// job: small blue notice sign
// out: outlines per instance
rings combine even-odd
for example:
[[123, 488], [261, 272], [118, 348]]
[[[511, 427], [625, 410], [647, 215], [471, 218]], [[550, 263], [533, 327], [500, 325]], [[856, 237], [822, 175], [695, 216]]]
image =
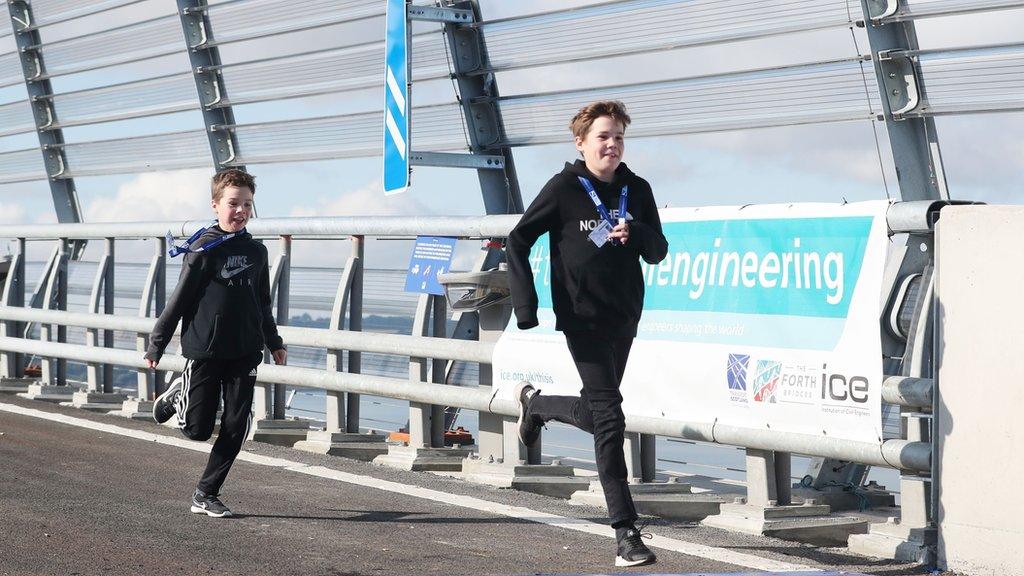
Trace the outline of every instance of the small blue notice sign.
[[418, 236], [407, 272], [405, 291], [438, 295], [444, 295], [444, 289], [437, 280], [437, 274], [449, 272], [457, 238], [423, 236]]

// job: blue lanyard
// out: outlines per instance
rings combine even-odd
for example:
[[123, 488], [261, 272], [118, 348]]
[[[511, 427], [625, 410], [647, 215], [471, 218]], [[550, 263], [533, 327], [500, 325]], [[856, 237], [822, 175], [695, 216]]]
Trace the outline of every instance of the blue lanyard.
[[192, 244], [198, 240], [210, 227], [203, 227], [190, 236], [184, 244], [176, 245], [173, 240], [173, 236], [169, 230], [166, 236], [166, 240], [168, 247], [168, 254], [170, 258], [190, 252], [195, 253], [206, 251], [216, 247], [241, 233], [244, 229], [239, 232], [222, 235], [195, 249], [190, 248]]
[[[590, 197], [600, 215], [613, 229], [616, 224], [612, 219], [609, 213], [603, 203], [598, 196], [595, 189], [590, 181], [586, 177], [578, 176], [579, 180]], [[620, 223], [625, 223], [628, 195], [628, 186], [623, 186], [620, 193], [619, 202], [618, 218]]]

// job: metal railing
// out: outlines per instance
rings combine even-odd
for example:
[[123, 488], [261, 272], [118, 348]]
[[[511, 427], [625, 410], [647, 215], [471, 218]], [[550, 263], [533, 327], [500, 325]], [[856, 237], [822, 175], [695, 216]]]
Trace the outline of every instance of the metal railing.
[[[285, 385], [329, 391], [326, 402], [338, 402], [338, 395], [370, 394], [432, 406], [451, 406], [513, 418], [519, 412], [515, 402], [496, 397], [484, 370], [479, 387], [443, 385], [437, 377], [421, 377], [423, 370], [411, 370], [409, 379], [373, 376], [352, 371], [352, 354], [367, 352], [409, 357], [410, 366], [430, 365], [435, 360], [490, 364], [493, 343], [454, 341], [443, 338], [358, 332], [361, 315], [362, 275], [351, 273], [363, 266], [362, 240], [365, 236], [406, 237], [417, 235], [445, 235], [466, 239], [504, 237], [516, 222], [516, 216], [471, 217], [286, 218], [253, 220], [249, 228], [256, 237], [281, 237], [283, 246], [271, 274], [277, 293], [277, 312], [288, 316], [288, 287], [279, 280], [286, 277], [293, 236], [310, 240], [346, 237], [354, 240], [353, 250], [337, 292], [332, 329], [279, 327], [286, 344], [322, 348], [330, 355], [349, 353], [349, 372], [341, 372], [341, 361], [326, 369], [262, 366], [257, 379], [267, 403], [262, 406], [257, 392], [257, 417], [284, 417], [279, 409]], [[162, 233], [171, 228], [183, 237], [200, 223], [196, 222], [32, 225], [0, 227], [0, 237], [18, 238], [19, 250], [12, 263], [0, 312], [0, 348], [4, 355], [3, 376], [20, 376], [18, 354], [86, 363], [90, 366], [88, 388], [96, 392], [110, 391], [99, 383], [102, 365], [118, 365], [138, 370], [140, 399], [150, 399], [157, 390], [141, 354], [152, 326], [161, 296], [150, 289], [166, 264], [163, 256], [154, 254], [140, 310], [146, 318], [18, 307], [26, 299], [16, 291], [25, 287], [23, 258], [27, 241], [56, 240], [65, 247], [70, 240], [105, 238], [112, 256], [114, 240], [158, 237], [157, 247], [163, 251]], [[627, 417], [627, 431], [757, 449], [827, 457], [908, 470], [930, 470], [930, 444], [894, 438], [877, 444], [764, 430], [753, 430], [714, 423], [678, 421], [666, 418]], [[65, 343], [59, 335], [53, 342], [47, 329], [39, 341], [22, 337], [26, 323], [84, 327], [91, 331], [126, 331], [139, 335], [137, 350], [114, 349], [111, 340], [91, 346]], [[914, 406], [931, 398], [929, 380], [889, 378], [883, 392], [887, 401]], [[328, 407], [327, 429], [358, 430], [358, 415]], [[59, 302], [61, 283], [52, 281], [64, 260], [57, 258], [46, 272], [44, 284], [51, 287], [44, 302]], [[112, 284], [98, 281], [105, 267], [100, 267], [91, 297], [92, 310], [98, 310], [101, 299]], [[168, 353], [159, 368], [174, 371], [183, 369], [184, 359]], [[340, 330], [347, 312], [351, 330]], [[271, 402], [270, 385], [279, 386]]]

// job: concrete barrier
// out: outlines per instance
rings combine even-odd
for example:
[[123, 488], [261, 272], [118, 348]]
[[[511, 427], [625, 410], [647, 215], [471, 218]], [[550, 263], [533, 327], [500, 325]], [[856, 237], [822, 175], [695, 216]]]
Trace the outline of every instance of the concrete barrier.
[[1024, 443], [1024, 352], [1024, 298], [1020, 297], [1024, 279], [1024, 206], [955, 206], [944, 209], [936, 234], [938, 399], [936, 411], [937, 459], [937, 520], [939, 528], [938, 557], [939, 567], [972, 576], [993, 575], [1005, 576], [1024, 575], [1024, 563], [1018, 555], [1024, 539], [1024, 506], [1019, 498], [1002, 488], [1015, 485], [1024, 475], [1024, 461], [1019, 450]]

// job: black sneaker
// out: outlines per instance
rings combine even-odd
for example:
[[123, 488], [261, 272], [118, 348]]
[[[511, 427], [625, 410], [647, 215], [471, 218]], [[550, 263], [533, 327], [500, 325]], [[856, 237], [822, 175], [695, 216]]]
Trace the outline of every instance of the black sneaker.
[[615, 563], [616, 567], [627, 567], [651, 564], [657, 561], [656, 555], [643, 543], [642, 539], [653, 537], [648, 533], [644, 533], [632, 526], [616, 529], [618, 551]]
[[514, 396], [519, 405], [518, 432], [518, 436], [520, 440], [525, 446], [530, 447], [536, 443], [540, 435], [542, 425], [537, 422], [535, 418], [528, 416], [528, 407], [533, 398], [538, 392], [529, 382], [523, 381], [515, 387]]
[[153, 418], [158, 424], [162, 424], [168, 421], [177, 411], [176, 405], [181, 392], [181, 380], [177, 379], [169, 386], [167, 390], [156, 399], [153, 405]]
[[196, 488], [192, 498], [191, 512], [199, 514], [204, 513], [211, 517], [230, 517], [232, 513], [218, 498], [216, 494], [206, 494]]

